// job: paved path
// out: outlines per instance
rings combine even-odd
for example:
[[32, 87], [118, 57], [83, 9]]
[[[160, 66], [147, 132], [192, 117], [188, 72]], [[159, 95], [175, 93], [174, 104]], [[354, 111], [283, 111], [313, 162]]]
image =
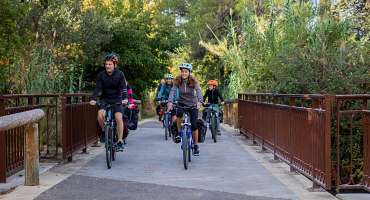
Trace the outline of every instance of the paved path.
[[[174, 200], [185, 200], [197, 199], [201, 200], [216, 199], [244, 199], [253, 200], [288, 199], [305, 199], [297, 191], [293, 192], [287, 187], [286, 180], [280, 181], [275, 177], [286, 176], [284, 172], [277, 176], [272, 174], [271, 170], [266, 169], [262, 161], [256, 158], [253, 152], [246, 150], [246, 143], [240, 142], [242, 138], [224, 130], [222, 135], [216, 144], [212, 141], [208, 132], [206, 142], [200, 145], [200, 157], [193, 157], [188, 170], [184, 170], [182, 162], [182, 155], [179, 145], [172, 142], [164, 140], [164, 132], [157, 122], [151, 121], [141, 125], [139, 129], [129, 135], [127, 147], [123, 153], [119, 153], [117, 159], [110, 170], [106, 168], [104, 152], [99, 153], [70, 176], [40, 195], [36, 199], [40, 200], [51, 199], [55, 200], [70, 199], [117, 199]], [[294, 185], [301, 188], [300, 193], [306, 190], [299, 184]], [[323, 193], [324, 197], [329, 197], [327, 193]]]

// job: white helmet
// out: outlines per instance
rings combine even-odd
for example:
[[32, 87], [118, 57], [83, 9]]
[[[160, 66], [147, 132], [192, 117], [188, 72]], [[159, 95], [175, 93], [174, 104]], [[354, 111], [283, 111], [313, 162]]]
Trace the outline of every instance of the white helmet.
[[192, 72], [192, 64], [188, 63], [183, 63], [179, 65], [180, 70], [181, 69], [186, 69], [190, 71], [188, 72]]
[[173, 75], [171, 74], [167, 74], [166, 77], [166, 79], [173, 79]]

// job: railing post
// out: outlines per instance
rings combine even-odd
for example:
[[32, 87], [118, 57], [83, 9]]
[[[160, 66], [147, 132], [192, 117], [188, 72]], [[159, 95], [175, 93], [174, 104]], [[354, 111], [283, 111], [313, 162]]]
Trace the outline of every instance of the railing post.
[[235, 120], [234, 118], [235, 122], [235, 127], [233, 128], [239, 128], [239, 121], [238, 123], [239, 114], [238, 110], [240, 109], [238, 109], [239, 105], [237, 101], [235, 103], [234, 101], [235, 107], [235, 111], [234, 109], [235, 115]]
[[[289, 143], [291, 147], [292, 148], [293, 148], [293, 134], [294, 134], [292, 129], [293, 129], [292, 125], [293, 127], [292, 111], [292, 107], [296, 105], [295, 104], [296, 99], [293, 97], [289, 97], [289, 104], [290, 108], [289, 113], [290, 111], [289, 120]], [[290, 167], [290, 172], [296, 172], [296, 170], [294, 166], [293, 167], [294, 155], [294, 150], [295, 149], [291, 149], [290, 154], [290, 159], [289, 163]]]
[[320, 132], [321, 126], [320, 128], [320, 123], [318, 120], [318, 115], [315, 110], [319, 108], [319, 106], [318, 101], [314, 100], [313, 103], [311, 110], [309, 110], [308, 114], [308, 118], [310, 126], [311, 140], [311, 149], [312, 169], [311, 167], [312, 173], [312, 180], [313, 184], [312, 187], [312, 191], [317, 191], [320, 187], [320, 186], [316, 181], [316, 165], [319, 166], [319, 155], [315, 152], [319, 152], [318, 149], [319, 145], [318, 144], [318, 139], [320, 135], [319, 130]]
[[25, 148], [26, 146], [25, 155], [25, 185], [28, 186], [32, 186], [39, 185], [39, 147], [38, 142], [39, 144], [38, 135], [38, 124], [36, 123], [33, 123], [26, 125], [25, 130]]
[[67, 149], [68, 147], [67, 142], [68, 144], [67, 137], [67, 132], [68, 134], [67, 125], [67, 118], [66, 114], [67, 108], [67, 97], [63, 95], [62, 98], [62, 106], [61, 110], [62, 118], [61, 116], [62, 122], [62, 145], [63, 159], [67, 159], [67, 155], [68, 151]]
[[332, 107], [334, 103], [335, 97], [336, 96], [330, 95], [325, 95], [324, 103], [325, 115], [324, 129], [325, 149], [324, 153], [325, 163], [325, 181], [326, 189], [330, 190], [332, 186], [331, 185], [332, 169], [331, 171], [332, 166], [331, 153], [331, 128], [332, 122], [331, 124], [332, 114]]
[[[0, 183], [5, 183], [6, 181], [6, 137], [5, 132], [0, 131]], [[5, 103], [6, 100], [0, 96], [0, 116], [4, 116], [5, 114], [5, 107], [6, 107]]]
[[[86, 126], [87, 128], [86, 121], [87, 120], [84, 120], [83, 125], [83, 129], [82, 127], [84, 134], [84, 148], [82, 149], [82, 153], [87, 153], [87, 133]], [[83, 111], [82, 116], [86, 119], [87, 118], [86, 114], [88, 114], [87, 112], [87, 108], [85, 104], [86, 101], [87, 103], [87, 96], [82, 96], [82, 98], [81, 96], [83, 105], [82, 109]]]
[[[273, 154], [274, 158], [272, 158], [276, 161], [280, 159], [278, 158], [276, 149], [277, 145], [277, 118], [276, 113], [272, 114], [274, 115], [274, 127], [273, 131], [274, 137], [273, 152]], [[275, 96], [273, 94], [272, 97], [272, 102], [273, 104], [277, 104], [277, 100]]]
[[364, 151], [363, 160], [364, 160], [363, 177], [362, 184], [368, 187], [370, 187], [370, 171], [369, 167], [370, 163], [370, 153], [369, 155], [370, 147], [370, 112], [366, 112], [365, 114], [364, 112], [363, 123], [364, 132], [363, 139], [363, 153]]

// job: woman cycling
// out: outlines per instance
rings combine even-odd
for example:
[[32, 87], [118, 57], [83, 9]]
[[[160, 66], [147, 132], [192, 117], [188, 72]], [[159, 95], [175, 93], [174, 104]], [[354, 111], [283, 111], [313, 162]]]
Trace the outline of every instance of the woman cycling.
[[[181, 75], [177, 76], [174, 81], [174, 84], [170, 92], [169, 98], [168, 109], [171, 110], [173, 106], [174, 98], [177, 89], [179, 90], [179, 94], [178, 103], [179, 107], [177, 109], [177, 121], [176, 119], [178, 132], [180, 133], [182, 118], [185, 111], [189, 112], [193, 139], [194, 145], [194, 155], [197, 156], [199, 155], [198, 137], [197, 118], [198, 120], [198, 110], [201, 106], [203, 101], [203, 96], [202, 96], [198, 81], [195, 77], [191, 75], [192, 69], [192, 65], [189, 63], [184, 63], [179, 66], [181, 71]], [[178, 133], [175, 138], [176, 143], [180, 143], [181, 139]], [[185, 109], [181, 107], [189, 107], [189, 109]]]

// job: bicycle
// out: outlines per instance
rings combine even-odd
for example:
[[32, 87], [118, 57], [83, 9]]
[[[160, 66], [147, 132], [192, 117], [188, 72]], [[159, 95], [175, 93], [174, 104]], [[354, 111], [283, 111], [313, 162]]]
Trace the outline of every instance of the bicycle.
[[[107, 104], [106, 107], [106, 115], [104, 125], [104, 130], [106, 157], [107, 168], [110, 169], [112, 166], [112, 161], [115, 161], [116, 156], [115, 154], [117, 150], [116, 143], [118, 139], [117, 137], [116, 130], [116, 122], [113, 116], [112, 107], [115, 104]], [[98, 106], [102, 105], [100, 104], [102, 103], [97, 103]], [[121, 105], [121, 103], [117, 103], [116, 105]]]
[[171, 137], [172, 133], [171, 129], [172, 121], [171, 111], [168, 111], [167, 109], [167, 105], [168, 101], [166, 100], [162, 101], [161, 100], [161, 104], [165, 106], [163, 106], [165, 112], [163, 116], [162, 121], [165, 131], [165, 140], [168, 140], [168, 137]]
[[219, 106], [218, 104], [212, 104], [208, 103], [206, 104], [205, 104], [207, 115], [207, 123], [209, 120], [209, 127], [211, 131], [212, 137], [212, 138], [215, 144], [217, 141], [217, 122], [218, 118]]
[[184, 109], [185, 113], [184, 111], [183, 119], [181, 125], [180, 135], [181, 139], [181, 148], [183, 152], [183, 162], [185, 170], [189, 169], [188, 168], [188, 163], [191, 162], [191, 154], [194, 150], [194, 145], [192, 137], [192, 132], [191, 128], [190, 115], [188, 110], [192, 109], [196, 109], [192, 107], [185, 107], [177, 106], [180, 108]]

